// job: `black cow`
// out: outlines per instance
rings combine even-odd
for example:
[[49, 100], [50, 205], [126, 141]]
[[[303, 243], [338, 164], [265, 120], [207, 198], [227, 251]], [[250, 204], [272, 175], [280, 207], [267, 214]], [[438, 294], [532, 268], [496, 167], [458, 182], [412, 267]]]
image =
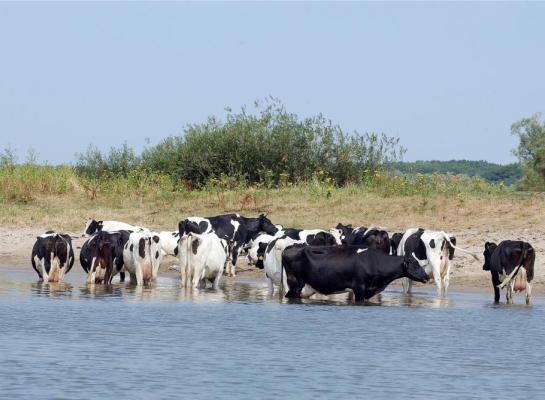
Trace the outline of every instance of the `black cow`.
[[220, 239], [224, 239], [229, 243], [231, 267], [227, 269], [229, 275], [234, 276], [237, 259], [241, 248], [262, 232], [272, 235], [276, 234], [278, 230], [266, 216], [264, 213], [255, 218], [249, 218], [241, 216], [238, 214], [227, 214], [218, 216], [204, 218], [200, 217], [193, 217], [179, 222], [179, 231], [181, 235], [191, 232], [200, 234], [213, 231]]
[[362, 227], [352, 228], [352, 225], [343, 225], [340, 223], [336, 227], [340, 234], [341, 243], [352, 246], [364, 246], [373, 249], [380, 250], [386, 254], [390, 254], [390, 247], [391, 245], [388, 233], [386, 231], [375, 228], [370, 228]]
[[531, 282], [534, 276], [534, 272], [535, 252], [532, 246], [527, 242], [506, 240], [501, 242], [497, 245], [496, 243], [486, 242], [484, 254], [485, 262], [483, 266], [483, 270], [491, 272], [492, 282], [494, 290], [494, 300], [497, 304], [500, 299], [500, 289], [507, 286], [506, 300], [508, 304], [513, 303], [513, 289], [515, 292], [526, 290], [526, 303], [529, 304], [531, 299]]
[[125, 278], [123, 253], [123, 249], [129, 238], [130, 232], [126, 231], [112, 232], [100, 231], [84, 243], [81, 249], [80, 256], [80, 263], [82, 267], [88, 275], [88, 280], [93, 281], [89, 283], [101, 283], [110, 284], [114, 276], [120, 272], [120, 281], [124, 282]]
[[[324, 247], [306, 246], [297, 244], [286, 248], [282, 256], [282, 264], [285, 269], [289, 290], [285, 297], [292, 298], [310, 295], [317, 292], [327, 295], [346, 291], [348, 289], [352, 290], [357, 302], [370, 298], [385, 289], [393, 280], [405, 277], [421, 282], [427, 282], [428, 276], [417, 260], [410, 256], [404, 257], [385, 255], [383, 252], [371, 249], [362, 249], [355, 246], [328, 246]], [[306, 292], [302, 294], [304, 286]]]
[[391, 250], [391, 254], [394, 255], [398, 255], [398, 249], [399, 243], [400, 243], [403, 236], [403, 233], [394, 233], [391, 238], [390, 240]]
[[39, 278], [45, 282], [59, 282], [63, 280], [64, 275], [70, 271], [74, 262], [74, 254], [72, 246], [71, 237], [65, 234], [60, 234], [53, 231], [48, 231], [42, 235], [38, 236], [32, 250], [31, 263]]

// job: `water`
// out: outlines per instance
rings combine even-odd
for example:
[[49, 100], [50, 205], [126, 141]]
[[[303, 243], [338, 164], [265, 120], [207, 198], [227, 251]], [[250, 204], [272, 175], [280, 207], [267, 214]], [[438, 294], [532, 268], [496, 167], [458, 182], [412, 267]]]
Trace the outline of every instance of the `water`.
[[447, 300], [437, 300], [432, 292], [418, 292], [410, 298], [392, 289], [366, 306], [355, 306], [343, 300], [291, 302], [268, 296], [265, 283], [237, 279], [236, 284], [224, 281], [223, 290], [185, 291], [175, 278], [162, 277], [154, 287], [141, 289], [119, 284], [91, 289], [81, 284], [85, 278], [77, 270], [68, 274], [69, 284], [36, 284], [32, 269], [0, 269], [0, 398], [125, 399], [176, 398], [199, 399], [309, 399], [349, 397], [385, 399], [404, 398], [540, 398], [545, 380], [545, 302], [538, 297], [529, 308], [520, 296], [514, 306], [492, 305], [491, 294], [452, 293]]

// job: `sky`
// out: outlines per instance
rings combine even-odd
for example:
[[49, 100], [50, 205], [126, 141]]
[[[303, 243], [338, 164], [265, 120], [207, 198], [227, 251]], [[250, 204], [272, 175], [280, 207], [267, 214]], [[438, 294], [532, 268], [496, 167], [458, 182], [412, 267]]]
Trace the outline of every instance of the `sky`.
[[202, 122], [211, 114], [222, 118], [226, 106], [235, 109], [270, 95], [280, 99], [288, 110], [303, 117], [322, 113], [347, 131], [382, 132], [398, 138], [407, 150], [404, 160], [480, 159], [503, 163], [516, 161], [511, 152], [518, 140], [510, 134], [511, 123], [545, 109], [545, 3], [257, 3], [0, 3], [0, 148], [11, 146], [23, 161], [30, 146], [38, 153], [38, 160], [53, 163], [74, 162], [76, 152], [84, 152], [91, 142], [103, 151], [126, 142], [138, 151], [168, 136], [181, 134], [185, 125]]

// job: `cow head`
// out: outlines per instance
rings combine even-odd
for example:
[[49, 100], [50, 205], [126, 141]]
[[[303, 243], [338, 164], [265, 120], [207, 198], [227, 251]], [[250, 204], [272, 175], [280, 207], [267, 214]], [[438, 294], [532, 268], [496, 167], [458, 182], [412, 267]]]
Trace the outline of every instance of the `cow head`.
[[485, 261], [483, 266], [483, 270], [488, 271], [490, 271], [491, 258], [493, 253], [497, 247], [497, 244], [492, 242], [486, 242], [485, 245], [485, 250], [483, 253], [484, 259]]
[[93, 219], [89, 219], [86, 223], [83, 233], [83, 237], [89, 236], [101, 230], [103, 225], [103, 221], [97, 221]]
[[268, 219], [267, 214], [261, 213], [258, 218], [259, 222], [259, 230], [264, 232], [270, 235], [274, 235], [278, 232], [278, 228]]
[[347, 225], [343, 225], [342, 223], [338, 223], [336, 227], [335, 228], [339, 233], [341, 243], [344, 244], [346, 243], [346, 239], [352, 232], [354, 230], [351, 224]]
[[268, 243], [260, 243], [258, 244], [257, 255], [257, 260], [255, 266], [260, 269], [264, 269], [264, 260], [266, 249], [268, 245]]
[[89, 250], [89, 254], [92, 262], [86, 279], [87, 283], [109, 283], [113, 274], [113, 250], [114, 244], [111, 240], [116, 240], [109, 233], [100, 231], [90, 243]]
[[427, 282], [429, 278], [426, 272], [423, 267], [423, 263], [424, 265], [426, 261], [418, 260], [414, 254], [404, 256], [403, 267], [403, 276], [418, 282], [425, 283]]

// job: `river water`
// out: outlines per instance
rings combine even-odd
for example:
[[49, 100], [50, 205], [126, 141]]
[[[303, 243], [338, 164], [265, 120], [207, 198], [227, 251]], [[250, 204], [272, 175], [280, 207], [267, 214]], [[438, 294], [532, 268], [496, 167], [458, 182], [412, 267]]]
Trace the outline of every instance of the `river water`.
[[517, 297], [513, 306], [492, 304], [492, 294], [450, 293], [448, 299], [436, 299], [433, 288], [406, 297], [396, 290], [388, 290], [365, 305], [354, 305], [340, 297], [333, 301], [317, 300], [289, 301], [268, 295], [265, 283], [237, 278], [236, 282], [223, 282], [220, 291], [182, 289], [177, 278], [161, 277], [153, 287], [140, 289], [123, 284], [86, 288], [83, 274], [72, 270], [65, 285], [36, 283], [34, 272], [29, 268], [0, 268], [0, 398], [51, 399], [155, 399], [287, 399], [371, 398], [378, 399], [437, 398], [448, 399], [517, 398], [543, 398], [545, 379], [545, 301], [536, 297], [532, 306], [523, 305], [524, 297]]

